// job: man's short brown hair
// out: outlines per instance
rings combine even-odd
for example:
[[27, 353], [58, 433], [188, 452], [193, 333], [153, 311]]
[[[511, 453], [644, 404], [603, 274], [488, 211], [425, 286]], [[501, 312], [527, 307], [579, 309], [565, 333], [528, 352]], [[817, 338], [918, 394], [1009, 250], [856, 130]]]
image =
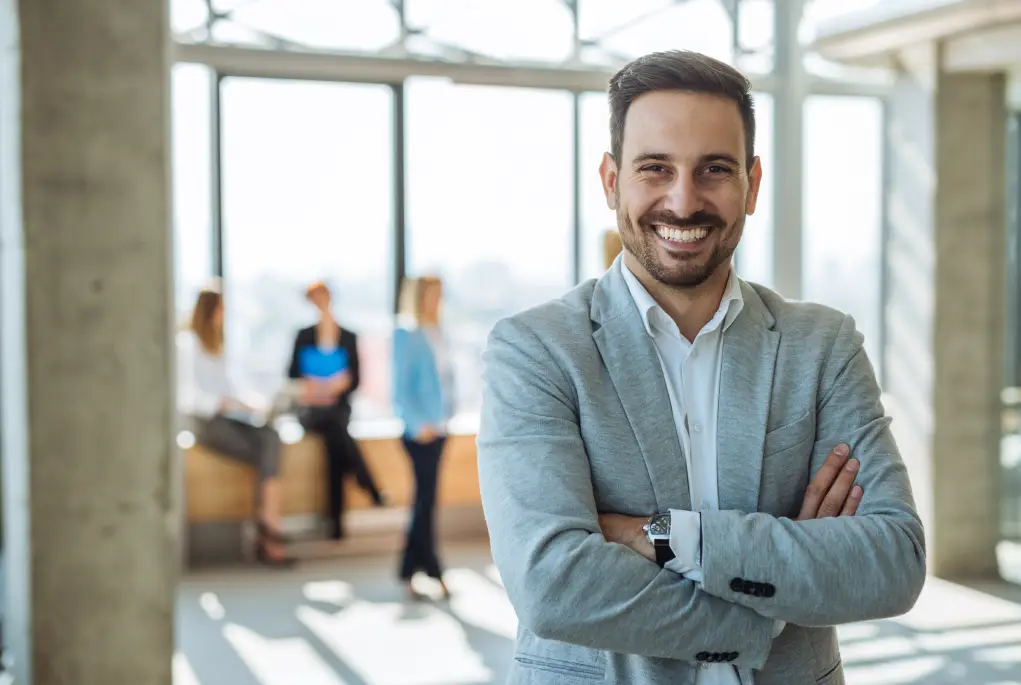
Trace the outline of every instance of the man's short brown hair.
[[626, 116], [633, 101], [646, 93], [661, 91], [680, 91], [718, 95], [734, 101], [738, 106], [745, 130], [747, 166], [751, 167], [754, 157], [755, 124], [753, 99], [750, 93], [750, 81], [734, 68], [718, 60], [696, 52], [676, 50], [648, 54], [629, 63], [612, 77], [609, 87], [611, 153], [619, 166], [621, 161]]

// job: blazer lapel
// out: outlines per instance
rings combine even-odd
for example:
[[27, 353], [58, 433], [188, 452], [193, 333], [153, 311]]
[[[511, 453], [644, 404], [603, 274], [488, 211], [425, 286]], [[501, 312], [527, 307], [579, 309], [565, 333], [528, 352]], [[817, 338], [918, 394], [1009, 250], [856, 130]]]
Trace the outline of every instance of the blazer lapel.
[[674, 421], [665, 379], [657, 352], [623, 278], [619, 258], [597, 285], [593, 298], [592, 318], [598, 325], [593, 336], [640, 448], [652, 483], [657, 503], [661, 511], [671, 508], [690, 509], [690, 495], [685, 461]]
[[780, 336], [773, 328], [775, 321], [752, 286], [741, 282], [744, 308], [724, 334], [718, 415], [717, 462], [719, 502], [721, 510], [735, 510], [749, 513], [757, 511], [765, 437], [773, 383], [773, 377]]

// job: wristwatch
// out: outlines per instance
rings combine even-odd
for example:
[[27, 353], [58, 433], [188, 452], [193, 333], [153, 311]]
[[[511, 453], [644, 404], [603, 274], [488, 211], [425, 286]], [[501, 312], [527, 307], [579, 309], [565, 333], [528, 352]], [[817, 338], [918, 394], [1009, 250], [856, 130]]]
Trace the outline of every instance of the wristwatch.
[[654, 514], [643, 527], [643, 530], [654, 547], [656, 562], [661, 567], [676, 557], [670, 545], [671, 521], [672, 517], [670, 513]]

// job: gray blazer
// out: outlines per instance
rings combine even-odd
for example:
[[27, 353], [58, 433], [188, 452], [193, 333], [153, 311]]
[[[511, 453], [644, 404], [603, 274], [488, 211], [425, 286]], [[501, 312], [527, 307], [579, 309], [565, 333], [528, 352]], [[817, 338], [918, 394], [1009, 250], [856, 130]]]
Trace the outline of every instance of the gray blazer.
[[[926, 577], [924, 540], [906, 472], [880, 401], [880, 390], [851, 317], [819, 305], [786, 301], [769, 289], [741, 282], [745, 307], [724, 338], [718, 426], [719, 511], [703, 513], [703, 584], [689, 581], [602, 537], [597, 518], [600, 511], [637, 515], [691, 507], [685, 461], [672, 418], [666, 386], [656, 353], [617, 264], [602, 279], [582, 284], [564, 297], [499, 322], [492, 332], [485, 355], [484, 394], [478, 453], [482, 497], [494, 558], [520, 623], [510, 684], [588, 685], [597, 682], [631, 685], [693, 684], [700, 657], [719, 652], [733, 658], [744, 685], [842, 685], [844, 681], [834, 625], [902, 614], [914, 604]], [[839, 442], [847, 442], [861, 465], [857, 481], [865, 490], [857, 516], [795, 522], [809, 479]], [[788, 622], [785, 631], [773, 640], [774, 618]]]

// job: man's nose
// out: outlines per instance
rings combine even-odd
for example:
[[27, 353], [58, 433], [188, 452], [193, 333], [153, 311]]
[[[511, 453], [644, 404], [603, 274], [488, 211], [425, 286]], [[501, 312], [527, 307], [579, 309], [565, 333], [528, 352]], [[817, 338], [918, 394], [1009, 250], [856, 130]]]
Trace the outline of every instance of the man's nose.
[[678, 175], [668, 190], [663, 207], [680, 217], [687, 217], [705, 208], [704, 203], [696, 183], [688, 174]]

